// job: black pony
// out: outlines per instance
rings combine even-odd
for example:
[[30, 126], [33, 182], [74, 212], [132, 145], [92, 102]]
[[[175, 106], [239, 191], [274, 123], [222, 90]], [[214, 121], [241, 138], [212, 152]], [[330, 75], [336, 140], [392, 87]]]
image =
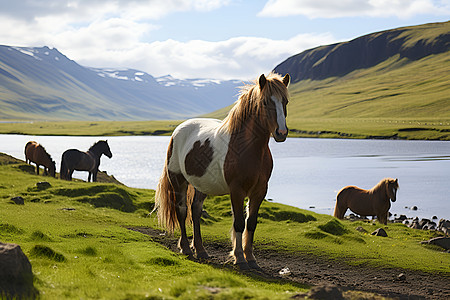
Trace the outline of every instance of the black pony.
[[92, 181], [96, 183], [98, 170], [100, 163], [100, 158], [102, 154], [104, 154], [111, 159], [112, 155], [107, 141], [100, 140], [92, 146], [91, 146], [87, 152], [83, 152], [76, 149], [70, 149], [65, 151], [62, 156], [60, 174], [60, 178], [71, 181], [74, 170], [81, 171], [89, 171], [88, 182], [91, 182], [91, 174], [92, 176]]

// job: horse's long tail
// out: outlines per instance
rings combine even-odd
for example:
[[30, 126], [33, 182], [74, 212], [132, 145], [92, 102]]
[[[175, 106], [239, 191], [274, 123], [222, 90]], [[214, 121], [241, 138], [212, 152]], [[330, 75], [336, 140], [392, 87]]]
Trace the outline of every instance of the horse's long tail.
[[27, 155], [27, 150], [28, 146], [29, 146], [34, 142], [30, 141], [26, 144], [24, 151], [26, 162], [27, 163], [31, 162], [28, 156]]
[[[170, 233], [174, 231], [178, 224], [176, 213], [176, 201], [175, 192], [172, 184], [169, 177], [168, 170], [168, 165], [170, 157], [171, 151], [168, 151], [168, 155], [165, 163], [163, 171], [156, 189], [155, 198], [155, 206], [154, 211], [158, 210], [158, 218], [159, 224], [167, 229]], [[172, 139], [168, 148], [171, 149], [172, 143]]]
[[64, 157], [64, 155], [63, 155], [61, 160], [60, 175], [60, 179], [67, 179], [68, 167], [67, 169], [66, 163]]
[[343, 219], [346, 209], [345, 210], [345, 211], [342, 211], [342, 209], [340, 206], [344, 205], [343, 204], [344, 199], [342, 199], [342, 191], [344, 190], [342, 190], [337, 194], [336, 201], [336, 202], [334, 210], [333, 216], [340, 219]]

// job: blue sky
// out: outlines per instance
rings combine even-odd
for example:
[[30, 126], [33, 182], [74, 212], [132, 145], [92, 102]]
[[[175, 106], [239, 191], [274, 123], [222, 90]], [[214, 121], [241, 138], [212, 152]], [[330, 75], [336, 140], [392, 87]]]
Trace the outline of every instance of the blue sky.
[[249, 0], [68, 0], [18, 1], [0, 0], [0, 17], [2, 24], [0, 31], [0, 44], [16, 46], [44, 46], [54, 47], [72, 59], [85, 66], [112, 68], [132, 68], [144, 71], [154, 76], [170, 75], [179, 78], [252, 79], [262, 73], [266, 73], [290, 56], [320, 45], [349, 40], [368, 33], [405, 26], [434, 22], [442, 22], [450, 20], [450, 0]]

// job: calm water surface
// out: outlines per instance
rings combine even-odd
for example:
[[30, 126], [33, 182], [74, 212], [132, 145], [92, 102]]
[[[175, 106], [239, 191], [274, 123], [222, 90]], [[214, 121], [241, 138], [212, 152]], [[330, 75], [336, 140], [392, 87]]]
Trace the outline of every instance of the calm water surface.
[[[274, 168], [269, 185], [268, 198], [274, 201], [327, 214], [332, 214], [337, 192], [346, 185], [355, 185], [368, 190], [385, 177], [399, 178], [400, 188], [397, 195], [397, 201], [391, 205], [391, 213], [430, 218], [435, 215], [441, 218], [450, 219], [450, 142], [428, 141], [355, 140], [333, 139], [302, 139], [292, 138], [283, 143], [275, 143], [272, 139], [270, 145], [274, 160]], [[59, 172], [61, 155], [66, 149], [75, 148], [85, 151], [98, 140], [107, 139], [113, 154], [112, 160], [102, 156], [100, 169], [115, 177], [128, 186], [142, 188], [155, 188], [164, 164], [169, 137], [132, 136], [122, 137], [84, 137], [0, 135], [0, 151], [24, 160], [24, 145], [32, 139], [44, 145], [55, 161]], [[88, 172], [75, 172], [74, 176], [86, 180]], [[412, 211], [408, 208], [418, 206], [418, 211]]]

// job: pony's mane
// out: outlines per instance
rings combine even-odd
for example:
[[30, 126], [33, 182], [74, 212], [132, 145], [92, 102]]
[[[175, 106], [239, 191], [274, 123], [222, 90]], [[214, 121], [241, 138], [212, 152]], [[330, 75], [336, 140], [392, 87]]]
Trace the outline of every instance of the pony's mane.
[[261, 91], [261, 89], [256, 79], [253, 84], [246, 85], [241, 88], [240, 95], [234, 106], [223, 121], [222, 128], [229, 132], [230, 134], [239, 130], [250, 116], [254, 116], [266, 128], [268, 127], [267, 110], [267, 105], [269, 102], [272, 95], [280, 99], [287, 98], [287, 89], [283, 82], [283, 78], [278, 74], [274, 73], [270, 73], [266, 78], [266, 83]]
[[106, 142], [102, 140], [96, 142], [88, 149], [91, 150], [101, 142]]
[[[393, 181], [394, 183], [395, 179], [389, 178], [385, 178], [381, 180], [377, 185], [372, 188], [372, 191], [374, 191], [378, 190], [382, 188], [384, 188], [384, 186], [388, 186], [389, 182], [392, 181]], [[399, 188], [397, 183], [397, 189]]]
[[41, 146], [44, 151], [44, 153], [51, 162], [53, 162], [51, 155], [46, 151], [45, 147], [40, 144], [37, 144]]

